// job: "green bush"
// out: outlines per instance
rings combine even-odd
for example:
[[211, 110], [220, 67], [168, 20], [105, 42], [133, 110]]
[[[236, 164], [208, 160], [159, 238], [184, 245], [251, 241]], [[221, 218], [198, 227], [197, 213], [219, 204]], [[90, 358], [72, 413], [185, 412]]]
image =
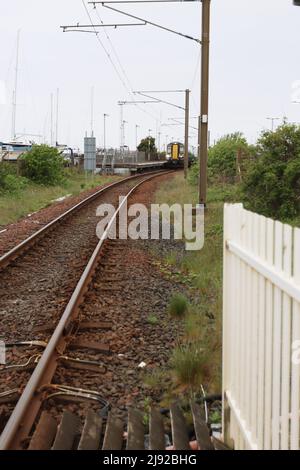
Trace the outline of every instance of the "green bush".
[[0, 165], [0, 192], [4, 193], [5, 192], [15, 192], [22, 189], [26, 186], [28, 182], [26, 178], [21, 177], [17, 175], [17, 171], [16, 167], [12, 164], [1, 162]]
[[[246, 168], [254, 153], [254, 148], [248, 144], [244, 136], [239, 132], [237, 132], [232, 134], [226, 135], [217, 141], [215, 145], [209, 148], [208, 155], [208, 176], [211, 182], [218, 183], [234, 183], [238, 178], [244, 174]], [[192, 166], [189, 172], [188, 179], [191, 185], [195, 186], [198, 185], [199, 175], [199, 164], [197, 160]], [[237, 164], [237, 160], [238, 152], [241, 152], [241, 160], [238, 169]]]
[[189, 307], [188, 301], [184, 295], [180, 294], [174, 294], [172, 298], [171, 299], [169, 306], [169, 312], [172, 317], [180, 318], [184, 317], [188, 310], [188, 305]]
[[22, 175], [35, 182], [35, 183], [52, 186], [62, 182], [64, 178], [64, 160], [59, 154], [57, 149], [44, 145], [33, 146], [32, 150], [21, 157], [21, 169]]
[[[253, 151], [252, 147], [249, 146], [244, 136], [239, 132], [227, 135], [218, 140], [216, 144], [209, 149], [208, 156], [208, 175], [211, 181], [234, 183], [239, 175], [239, 171], [243, 173], [248, 162], [251, 158]], [[241, 155], [240, 167], [237, 166], [237, 159], [239, 151]]]
[[199, 164], [197, 160], [191, 167], [189, 170], [188, 175], [188, 182], [193, 186], [197, 186], [199, 183]]
[[259, 140], [257, 149], [258, 155], [257, 159], [251, 165], [242, 186], [242, 196], [247, 208], [266, 216], [286, 220], [293, 218], [300, 214], [300, 126], [285, 123], [274, 132], [267, 131], [263, 132]]

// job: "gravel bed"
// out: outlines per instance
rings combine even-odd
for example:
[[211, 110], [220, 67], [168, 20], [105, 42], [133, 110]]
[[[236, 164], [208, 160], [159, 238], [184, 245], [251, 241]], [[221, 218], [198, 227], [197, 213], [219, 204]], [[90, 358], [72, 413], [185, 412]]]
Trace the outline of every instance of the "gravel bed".
[[[109, 182], [91, 189], [82, 192], [78, 195], [68, 197], [62, 201], [54, 202], [48, 206], [32, 214], [29, 214], [16, 222], [5, 226], [0, 226], [0, 256], [4, 255], [7, 252], [19, 243], [65, 212], [69, 209], [96, 192], [105, 187], [113, 182], [110, 177]], [[116, 181], [121, 178], [116, 177]]]
[[[110, 242], [102, 264], [99, 268], [81, 311], [81, 321], [110, 321], [113, 325], [111, 330], [80, 332], [76, 338], [109, 345], [111, 354], [101, 354], [86, 350], [79, 352], [69, 351], [67, 355], [100, 362], [107, 368], [106, 374], [93, 374], [87, 371], [78, 371], [61, 367], [57, 369], [53, 383], [98, 391], [101, 395], [117, 412], [121, 418], [125, 418], [127, 406], [133, 405], [143, 410], [150, 399], [158, 404], [162, 398], [162, 392], [150, 390], [145, 384], [144, 376], [152, 373], [155, 369], [168, 367], [171, 352], [181, 334], [181, 323], [170, 318], [167, 312], [169, 301], [174, 292], [186, 291], [186, 287], [182, 286], [179, 281], [165, 278], [157, 265], [157, 260], [148, 248], [154, 241], [134, 240]], [[100, 406], [89, 403], [61, 403], [50, 400], [45, 405], [46, 409], [57, 418], [66, 408], [84, 417], [88, 408], [99, 410]], [[133, 198], [132, 203], [141, 202], [148, 203], [158, 185], [158, 180], [146, 184]], [[149, 317], [154, 315], [158, 322], [154, 325], [149, 323]]]
[[[59, 226], [56, 231], [41, 240], [34, 250], [19, 258], [1, 274], [0, 295], [0, 338], [6, 341], [47, 340], [49, 335], [34, 333], [36, 326], [57, 322], [63, 311], [86, 264], [98, 240], [95, 233], [95, 227], [98, 220], [95, 215], [96, 208], [100, 202], [116, 203], [119, 194], [125, 194], [136, 181], [122, 185], [123, 191], [119, 187], [106, 195], [100, 196], [98, 200]], [[140, 308], [140, 302], [134, 288], [135, 278], [130, 279], [132, 272], [130, 265], [134, 258], [133, 254], [139, 251], [138, 244], [143, 242], [123, 243], [119, 260], [114, 260], [111, 267], [121, 273], [125, 282], [131, 281], [129, 286], [120, 286], [118, 297], [123, 309], [124, 320], [127, 315], [129, 322], [127, 327], [142, 338], [141, 325], [135, 331], [135, 324]], [[164, 294], [170, 291], [171, 283], [163, 284], [159, 272], [152, 276], [155, 282], [149, 289], [149, 279], [144, 279], [141, 287], [148, 299], [148, 306], [140, 323], [144, 324], [148, 314], [163, 312], [169, 298]], [[0, 392], [17, 387], [21, 388], [28, 381], [30, 371], [0, 371]], [[9, 355], [9, 362], [24, 363], [31, 356], [42, 351], [34, 348], [14, 348]], [[111, 292], [106, 292], [107, 305], [112, 307], [105, 309], [110, 319], [116, 314], [113, 334], [118, 330], [119, 312], [115, 307], [114, 296]], [[141, 280], [144, 272], [151, 263], [150, 259], [141, 265], [141, 253], [138, 257], [137, 271]], [[168, 330], [165, 340], [168, 343], [173, 341], [176, 335]], [[157, 333], [146, 323], [150, 335], [157, 343]], [[108, 368], [107, 377], [109, 379], [116, 365], [112, 363]], [[7, 414], [8, 407], [0, 404], [0, 414]], [[84, 353], [85, 359], [102, 360], [101, 355], [88, 357]], [[93, 374], [89, 373], [86, 385], [93, 383]], [[160, 347], [162, 363], [168, 357]], [[100, 318], [93, 308], [91, 320]], [[115, 337], [108, 334], [107, 342], [114, 343]], [[116, 345], [112, 347], [116, 353], [120, 345], [116, 340]], [[76, 381], [76, 371], [71, 371], [71, 377]], [[149, 189], [159, 183], [148, 182]], [[122, 270], [122, 266], [127, 266], [126, 275]], [[124, 346], [117, 354], [124, 354]], [[104, 295], [100, 295], [103, 307]], [[121, 367], [127, 367], [125, 359]], [[139, 357], [143, 357], [145, 352], [141, 351]], [[131, 300], [135, 308], [135, 313], [131, 306]], [[129, 256], [126, 261], [124, 253]], [[126, 350], [129, 339], [126, 339]], [[126, 381], [122, 384], [126, 389]], [[84, 375], [80, 372], [79, 379]], [[146, 189], [144, 185], [141, 194]], [[108, 387], [107, 393], [112, 393]], [[137, 393], [136, 387], [132, 393]], [[160, 180], [167, 177], [163, 175]], [[77, 357], [83, 356], [82, 352]], [[112, 359], [107, 357], [108, 362]]]

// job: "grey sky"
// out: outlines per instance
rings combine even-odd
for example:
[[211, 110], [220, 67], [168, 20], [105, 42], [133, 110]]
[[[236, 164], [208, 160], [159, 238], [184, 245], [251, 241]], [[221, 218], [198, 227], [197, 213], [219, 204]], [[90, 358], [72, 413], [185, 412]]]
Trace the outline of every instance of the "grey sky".
[[[87, 23], [88, 19], [81, 0], [9, 0], [0, 0], [1, 16], [0, 43], [0, 79], [6, 83], [6, 104], [0, 104], [0, 140], [11, 138], [11, 109], [17, 28], [21, 28], [21, 36], [17, 128], [17, 132], [30, 132], [36, 134], [46, 134], [48, 142], [50, 137], [50, 94], [60, 88], [59, 142], [81, 147], [85, 131], [90, 129], [90, 103], [91, 87], [95, 86], [95, 130], [98, 145], [103, 142], [103, 112], [110, 115], [107, 122], [107, 144], [119, 146], [119, 113], [118, 100], [132, 99], [116, 73], [94, 34], [62, 33], [58, 26], [65, 24]], [[212, 0], [211, 43], [210, 129], [213, 140], [226, 133], [241, 130], [252, 143], [262, 128], [270, 126], [266, 116], [287, 117], [291, 122], [300, 121], [300, 105], [292, 104], [293, 86], [300, 78], [299, 42], [300, 30], [300, 8], [294, 7], [291, 0]], [[111, 43], [102, 31], [99, 36], [128, 88], [127, 79], [120, 68], [120, 61], [133, 89], [192, 89], [192, 117], [199, 113], [199, 71], [195, 74], [200, 48], [196, 43], [149, 26], [127, 28], [107, 29]], [[174, 4], [122, 5], [124, 10], [196, 37], [200, 35], [201, 3]], [[135, 125], [140, 124], [139, 137], [145, 136], [150, 128], [155, 137], [157, 122], [167, 123], [169, 117], [183, 116], [180, 110], [158, 105], [144, 105], [145, 113], [133, 106], [126, 106], [124, 116], [126, 122], [126, 144], [135, 147]], [[99, 6], [97, 11], [104, 22], [130, 22], [130, 19], [108, 11]], [[183, 127], [161, 127], [163, 145], [167, 136], [183, 139]], [[183, 95], [165, 95], [166, 98], [182, 105]], [[95, 23], [100, 21], [92, 7], [88, 6]], [[117, 54], [118, 60], [111, 48], [112, 43]], [[300, 92], [293, 97], [300, 100]], [[194, 135], [192, 144], [197, 143]]]

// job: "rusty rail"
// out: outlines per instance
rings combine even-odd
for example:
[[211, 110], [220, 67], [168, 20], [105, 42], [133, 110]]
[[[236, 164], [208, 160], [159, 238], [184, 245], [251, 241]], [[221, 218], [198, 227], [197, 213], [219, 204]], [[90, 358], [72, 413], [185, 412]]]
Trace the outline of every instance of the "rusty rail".
[[23, 440], [28, 438], [42, 403], [42, 395], [39, 391], [43, 385], [50, 384], [56, 370], [57, 364], [57, 358], [62, 355], [68, 344], [68, 340], [67, 331], [71, 321], [75, 320], [78, 314], [79, 308], [84, 298], [101, 257], [101, 251], [108, 234], [121, 209], [130, 196], [143, 184], [148, 181], [163, 174], [172, 173], [170, 172], [162, 172], [153, 174], [144, 179], [131, 189], [118, 208], [115, 212], [106, 229], [102, 237], [98, 243], [70, 299], [68, 304], [48, 344], [26, 386], [8, 422], [0, 437], [0, 450], [21, 449]]

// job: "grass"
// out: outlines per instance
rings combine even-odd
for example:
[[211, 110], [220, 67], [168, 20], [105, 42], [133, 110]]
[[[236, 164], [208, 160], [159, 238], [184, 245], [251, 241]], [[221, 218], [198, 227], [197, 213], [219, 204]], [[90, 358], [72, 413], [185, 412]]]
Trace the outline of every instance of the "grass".
[[[205, 214], [205, 242], [204, 247], [201, 251], [177, 253], [173, 252], [169, 253], [163, 261], [172, 269], [177, 279], [183, 280], [188, 289], [194, 293], [194, 304], [190, 306], [189, 312], [184, 321], [184, 336], [180, 341], [180, 345], [175, 351], [171, 361], [172, 367], [176, 376], [185, 386], [188, 382], [192, 384], [202, 376], [193, 378], [196, 363], [200, 369], [205, 370], [204, 359], [208, 370], [205, 379], [211, 393], [219, 393], [221, 389], [222, 327], [222, 268], [223, 246], [223, 208], [224, 202], [233, 202], [238, 200], [239, 192], [237, 187], [229, 185], [219, 185], [208, 188], [208, 197], [207, 210]], [[166, 203], [171, 205], [175, 203], [186, 204], [196, 204], [198, 196], [197, 187], [184, 180], [183, 174], [177, 174], [174, 178], [162, 184], [156, 194], [155, 202], [159, 204]], [[200, 350], [206, 351], [203, 355], [198, 355]], [[192, 369], [185, 371], [186, 367]]]
[[159, 319], [153, 314], [154, 315], [149, 315], [147, 319], [147, 323], [151, 325], [152, 326], [154, 326], [158, 324], [159, 323]]
[[178, 293], [173, 295], [170, 301], [168, 311], [169, 309], [169, 314], [174, 318], [183, 318], [186, 314], [188, 310], [188, 301], [186, 297], [183, 295]]
[[170, 363], [177, 383], [180, 387], [184, 387], [191, 391], [199, 388], [205, 377], [207, 364], [207, 356], [206, 358], [207, 351], [198, 344], [194, 343], [185, 343], [187, 344], [182, 344], [175, 348], [172, 355]]
[[151, 373], [146, 373], [143, 378], [143, 381], [146, 387], [152, 390], [160, 390], [166, 380], [167, 376], [166, 372], [158, 368], [151, 371]]
[[0, 194], [0, 226], [4, 226], [17, 220], [29, 214], [37, 211], [51, 204], [54, 200], [67, 195], [76, 195], [83, 191], [112, 181], [114, 177], [101, 176], [97, 175], [87, 175], [83, 172], [68, 170], [66, 180], [62, 185], [54, 186], [42, 186], [31, 183], [23, 189], [13, 192]]

